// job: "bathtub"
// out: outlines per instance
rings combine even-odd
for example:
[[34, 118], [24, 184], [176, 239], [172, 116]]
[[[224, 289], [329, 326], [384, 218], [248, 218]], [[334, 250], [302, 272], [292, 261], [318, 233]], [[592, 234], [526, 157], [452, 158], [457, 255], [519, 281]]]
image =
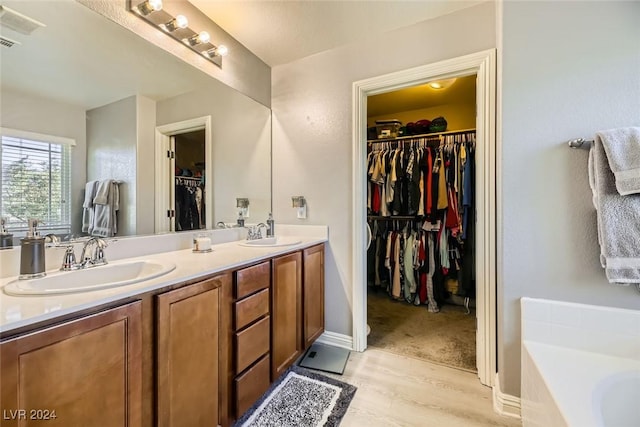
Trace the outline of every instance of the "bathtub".
[[636, 311], [529, 298], [522, 298], [522, 361], [521, 410], [523, 427], [640, 427], [640, 312]]

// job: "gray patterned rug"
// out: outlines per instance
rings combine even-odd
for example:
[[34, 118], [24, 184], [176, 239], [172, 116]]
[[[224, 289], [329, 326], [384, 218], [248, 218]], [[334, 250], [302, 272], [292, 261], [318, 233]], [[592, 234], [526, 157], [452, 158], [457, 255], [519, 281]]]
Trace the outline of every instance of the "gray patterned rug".
[[356, 391], [356, 387], [297, 366], [292, 366], [270, 388], [234, 425], [240, 427], [318, 427], [322, 426], [331, 427], [338, 426], [348, 407]]

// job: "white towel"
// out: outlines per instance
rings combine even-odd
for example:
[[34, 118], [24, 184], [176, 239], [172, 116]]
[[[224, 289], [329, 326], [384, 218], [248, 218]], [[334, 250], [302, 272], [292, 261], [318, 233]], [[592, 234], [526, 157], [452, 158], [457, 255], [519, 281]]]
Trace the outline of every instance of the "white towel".
[[119, 187], [117, 182], [113, 180], [104, 180], [99, 183], [94, 202], [94, 209], [95, 213], [94, 220], [94, 226], [91, 232], [91, 235], [103, 237], [110, 237], [117, 234], [117, 212], [119, 209]]
[[109, 193], [111, 187], [112, 179], [106, 179], [108, 180], [103, 180], [98, 183], [97, 187], [93, 201], [94, 204], [99, 204], [104, 205], [108, 203], [108, 199]]
[[95, 197], [98, 181], [93, 180], [86, 183], [85, 188], [85, 193], [83, 205], [82, 232], [90, 232], [92, 228], [94, 220], [93, 199]]
[[589, 180], [592, 185], [593, 197], [597, 211], [598, 238], [601, 250], [600, 260], [609, 282], [626, 284], [633, 283], [640, 283], [640, 230], [640, 194], [620, 195], [616, 188], [614, 174], [610, 168], [601, 139], [597, 136], [591, 148], [589, 167]]
[[615, 184], [619, 194], [626, 195], [640, 193], [640, 127], [629, 127], [600, 131], [596, 133], [596, 138], [600, 139], [604, 147], [607, 157], [609, 165], [615, 176]]

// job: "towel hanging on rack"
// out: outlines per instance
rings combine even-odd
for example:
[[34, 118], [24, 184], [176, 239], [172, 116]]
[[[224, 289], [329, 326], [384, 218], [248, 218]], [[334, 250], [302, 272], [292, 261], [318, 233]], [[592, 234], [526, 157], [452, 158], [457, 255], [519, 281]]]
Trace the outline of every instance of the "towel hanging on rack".
[[637, 243], [640, 239], [640, 194], [620, 195], [617, 190], [614, 175], [611, 169], [600, 137], [598, 136], [592, 145], [589, 156], [589, 181], [593, 194], [593, 200], [596, 207], [597, 215], [598, 240], [601, 248], [600, 261], [609, 282], [626, 284], [633, 283], [640, 283], [640, 247]]

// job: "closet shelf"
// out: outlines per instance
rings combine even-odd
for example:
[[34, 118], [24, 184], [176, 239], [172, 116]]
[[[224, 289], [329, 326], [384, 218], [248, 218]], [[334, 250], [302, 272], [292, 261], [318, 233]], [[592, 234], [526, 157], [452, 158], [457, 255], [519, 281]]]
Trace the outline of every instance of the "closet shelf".
[[368, 143], [385, 142], [389, 142], [420, 138], [425, 138], [438, 136], [445, 135], [457, 134], [462, 133], [474, 132], [476, 131], [475, 127], [470, 129], [467, 129], [451, 131], [439, 132], [423, 134], [405, 136], [393, 138], [386, 138], [367, 140]]

